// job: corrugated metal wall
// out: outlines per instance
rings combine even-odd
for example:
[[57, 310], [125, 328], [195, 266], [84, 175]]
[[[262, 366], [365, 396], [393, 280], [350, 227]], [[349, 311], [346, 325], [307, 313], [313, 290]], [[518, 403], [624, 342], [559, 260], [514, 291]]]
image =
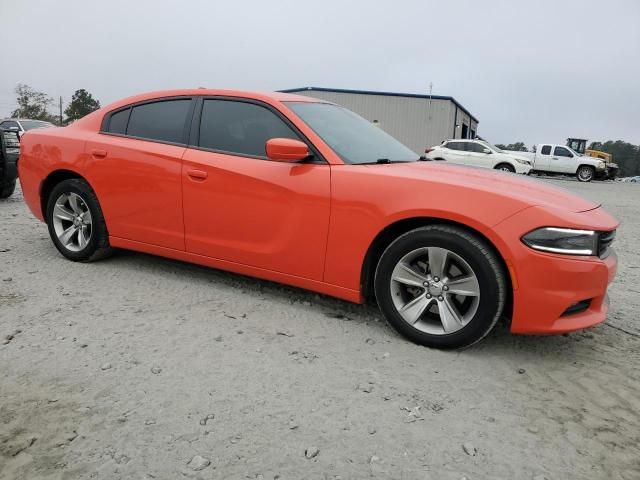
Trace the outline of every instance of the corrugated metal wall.
[[[454, 137], [454, 125], [456, 106], [451, 100], [432, 99], [429, 109], [429, 99], [409, 97], [337, 92], [313, 90], [307, 90], [294, 93], [328, 101], [338, 104], [350, 109], [371, 122], [377, 120], [380, 127], [416, 152], [422, 154], [426, 147], [437, 145], [443, 141]], [[462, 110], [457, 108], [457, 123], [461, 125], [465, 124], [472, 129], [477, 132], [477, 124]], [[462, 127], [455, 129], [455, 138], [461, 138]]]

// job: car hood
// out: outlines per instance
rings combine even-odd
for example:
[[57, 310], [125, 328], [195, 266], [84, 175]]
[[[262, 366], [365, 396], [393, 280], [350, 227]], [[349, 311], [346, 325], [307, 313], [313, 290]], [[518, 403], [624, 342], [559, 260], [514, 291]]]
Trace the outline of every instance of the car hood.
[[385, 173], [394, 176], [399, 176], [411, 179], [442, 183], [467, 189], [498, 193], [506, 199], [510, 198], [532, 206], [537, 206], [568, 211], [577, 213], [592, 210], [601, 205], [558, 187], [549, 184], [537, 179], [511, 173], [453, 164], [442, 161], [415, 162], [380, 165], [372, 165], [367, 168], [386, 169]]

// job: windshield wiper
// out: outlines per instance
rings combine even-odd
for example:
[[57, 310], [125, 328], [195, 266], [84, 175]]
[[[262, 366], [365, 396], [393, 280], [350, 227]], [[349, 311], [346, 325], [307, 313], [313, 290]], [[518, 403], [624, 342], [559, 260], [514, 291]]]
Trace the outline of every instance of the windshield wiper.
[[380, 158], [375, 161], [358, 163], [360, 165], [384, 164], [401, 163], [409, 163], [413, 161], [411, 160], [397, 160], [391, 161], [390, 159], [386, 158]]

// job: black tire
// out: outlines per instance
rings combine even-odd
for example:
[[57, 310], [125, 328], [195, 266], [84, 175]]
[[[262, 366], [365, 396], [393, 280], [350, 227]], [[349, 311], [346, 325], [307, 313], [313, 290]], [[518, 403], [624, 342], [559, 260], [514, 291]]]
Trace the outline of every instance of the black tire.
[[595, 177], [595, 169], [592, 167], [587, 165], [583, 165], [578, 168], [576, 174], [576, 178], [577, 176], [578, 181], [584, 182], [588, 182], [592, 181]]
[[0, 184], [0, 199], [4, 199], [8, 198], [14, 193], [16, 186], [16, 180], [11, 181], [3, 183]]
[[[97, 196], [87, 182], [81, 179], [69, 179], [61, 182], [52, 189], [48, 198], [45, 217], [51, 239], [60, 253], [69, 260], [81, 262], [89, 262], [98, 260], [106, 257], [112, 253], [112, 249], [109, 244], [107, 227], [104, 218]], [[53, 218], [56, 200], [62, 195], [74, 193], [80, 196], [91, 214], [92, 221], [90, 238], [85, 247], [79, 251], [72, 251], [60, 242], [55, 230]]]
[[[394, 329], [413, 342], [425, 346], [446, 349], [467, 347], [481, 340], [490, 332], [502, 314], [507, 294], [506, 274], [496, 253], [482, 238], [459, 227], [444, 225], [431, 225], [410, 231], [402, 235], [389, 245], [380, 258], [375, 275], [374, 285], [377, 302], [383, 314]], [[458, 330], [451, 333], [432, 334], [418, 329], [403, 319], [393, 302], [392, 283], [392, 274], [397, 264], [409, 253], [423, 247], [436, 247], [446, 249], [463, 259], [471, 268], [477, 279], [480, 292], [475, 312], [468, 322]], [[426, 310], [421, 316], [432, 314]]]
[[497, 170], [506, 171], [511, 173], [515, 173], [516, 171], [514, 167], [510, 164], [506, 163], [501, 163], [493, 167]]

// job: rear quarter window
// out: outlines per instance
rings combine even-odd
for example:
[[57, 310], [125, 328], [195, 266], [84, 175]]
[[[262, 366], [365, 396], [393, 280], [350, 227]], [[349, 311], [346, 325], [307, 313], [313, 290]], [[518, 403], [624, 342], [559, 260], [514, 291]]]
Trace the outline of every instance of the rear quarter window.
[[110, 133], [120, 134], [124, 135], [126, 132], [127, 123], [129, 118], [130, 109], [126, 109], [115, 113], [110, 116], [109, 123], [106, 131]]

